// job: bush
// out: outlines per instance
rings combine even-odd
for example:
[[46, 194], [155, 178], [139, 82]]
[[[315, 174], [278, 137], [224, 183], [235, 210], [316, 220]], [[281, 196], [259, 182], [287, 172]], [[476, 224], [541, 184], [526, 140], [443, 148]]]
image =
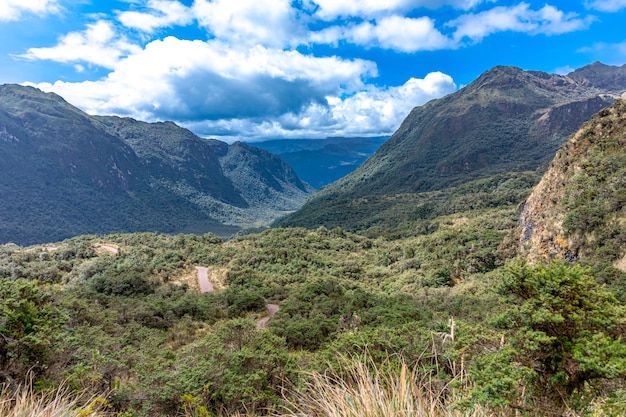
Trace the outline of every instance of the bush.
[[[526, 394], [534, 395], [539, 401], [532, 406], [540, 414], [558, 414], [573, 406], [584, 407], [584, 396], [607, 380], [626, 378], [626, 343], [623, 339], [626, 329], [626, 307], [618, 302], [613, 294], [604, 287], [598, 285], [588, 269], [576, 265], [572, 266], [559, 262], [531, 267], [524, 262], [517, 262], [508, 266], [502, 279], [501, 291], [512, 298], [512, 306], [494, 321], [500, 328], [506, 330], [502, 345], [497, 352], [488, 354], [476, 361], [473, 371], [478, 384], [477, 392], [486, 400], [496, 405], [505, 404], [526, 407], [520, 394], [521, 387], [527, 387]], [[582, 403], [574, 404], [574, 393]]]

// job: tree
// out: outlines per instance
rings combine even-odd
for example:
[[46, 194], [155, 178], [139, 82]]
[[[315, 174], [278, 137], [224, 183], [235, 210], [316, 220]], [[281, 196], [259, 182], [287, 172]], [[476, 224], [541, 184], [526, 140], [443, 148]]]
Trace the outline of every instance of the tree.
[[575, 394], [580, 398], [609, 379], [626, 378], [626, 343], [623, 339], [626, 331], [626, 309], [608, 289], [597, 284], [589, 269], [576, 265], [569, 265], [559, 262], [532, 267], [521, 261], [509, 265], [505, 271], [500, 289], [503, 294], [512, 297], [511, 307], [496, 319], [495, 324], [506, 331], [498, 352], [488, 354], [476, 361], [473, 373], [479, 385], [478, 390], [488, 402], [518, 406], [522, 406], [520, 392], [532, 393], [542, 403], [533, 405], [542, 415], [562, 413]]
[[34, 372], [36, 376], [46, 368], [51, 356], [55, 340], [58, 337], [66, 317], [53, 303], [49, 293], [35, 281], [1, 279], [0, 284], [0, 379], [24, 379], [28, 370]]

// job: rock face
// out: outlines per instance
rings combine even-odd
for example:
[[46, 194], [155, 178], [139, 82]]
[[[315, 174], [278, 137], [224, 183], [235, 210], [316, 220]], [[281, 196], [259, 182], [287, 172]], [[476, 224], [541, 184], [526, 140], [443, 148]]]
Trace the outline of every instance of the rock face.
[[559, 150], [542, 179], [521, 207], [519, 220], [518, 251], [534, 262], [554, 258], [570, 260], [590, 257], [611, 263], [626, 271], [624, 260], [626, 253], [626, 177], [626, 103], [620, 99], [610, 107], [601, 111], [581, 127]]

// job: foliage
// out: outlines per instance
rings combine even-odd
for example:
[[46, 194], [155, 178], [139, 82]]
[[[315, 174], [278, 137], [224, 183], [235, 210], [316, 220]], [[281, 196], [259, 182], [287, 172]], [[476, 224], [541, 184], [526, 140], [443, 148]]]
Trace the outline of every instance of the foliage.
[[[591, 120], [581, 132], [581, 141], [585, 141], [585, 156], [579, 161], [580, 168], [567, 186], [563, 200], [566, 213], [563, 225], [574, 248], [581, 256], [592, 257], [599, 261], [613, 262], [624, 256], [623, 249], [626, 237], [623, 226], [623, 220], [626, 216], [626, 144], [624, 133], [626, 129], [626, 102], [619, 100], [612, 107], [601, 112]], [[597, 130], [597, 126], [601, 126], [601, 131]]]
[[[22, 308], [44, 322], [32, 335], [42, 342], [37, 358], [45, 365], [34, 369], [37, 388], [65, 383], [70, 390], [95, 394], [106, 393], [111, 410], [122, 415], [145, 417], [156, 415], [258, 413], [280, 405], [287, 380], [303, 390], [310, 372], [342, 371], [337, 351], [363, 359], [367, 354], [383, 373], [394, 370], [384, 361], [400, 357], [430, 375], [432, 384], [450, 394], [462, 364], [472, 364], [475, 398], [502, 412], [512, 394], [522, 398], [534, 395], [525, 404], [546, 402], [518, 381], [535, 381], [536, 370], [517, 361], [523, 345], [513, 345], [515, 330], [486, 328], [486, 318], [511, 305], [510, 299], [493, 291], [507, 256], [499, 250], [502, 239], [516, 223], [516, 209], [509, 205], [435, 216], [427, 221], [439, 224], [427, 234], [407, 233], [404, 237], [355, 234], [340, 228], [326, 229], [277, 228], [240, 236], [226, 243], [214, 235], [168, 235], [148, 233], [82, 236], [48, 245], [22, 248], [10, 244], [0, 249], [0, 273], [4, 278], [5, 300], [16, 299], [20, 285], [29, 288], [35, 309]], [[623, 385], [620, 378], [600, 378], [583, 386], [584, 396], [575, 390], [567, 401], [582, 410], [584, 398], [618, 409], [619, 395], [611, 402], [609, 392], [619, 393]], [[18, 352], [23, 361], [6, 361], [6, 373], [19, 380], [34, 361], [27, 345], [11, 345], [11, 357]], [[206, 266], [217, 291], [199, 294], [195, 266]], [[623, 277], [595, 268], [602, 280], [619, 289]], [[267, 315], [266, 304], [277, 304], [281, 309], [259, 330], [256, 322]], [[450, 316], [455, 317], [456, 338], [451, 342]], [[499, 349], [503, 330], [507, 349]], [[36, 277], [51, 277], [44, 285]], [[589, 359], [586, 366], [601, 366]], [[511, 371], [511, 362], [520, 365]]]
[[50, 291], [42, 287], [35, 281], [0, 279], [0, 375], [5, 382], [10, 382], [21, 379], [28, 371], [33, 372], [37, 375], [45, 371], [53, 355], [55, 341], [59, 338], [62, 327], [66, 318], [61, 310], [56, 307]]
[[512, 295], [514, 304], [495, 319], [495, 323], [505, 331], [501, 345], [495, 353], [487, 354], [475, 362], [473, 373], [478, 385], [478, 398], [497, 406], [504, 405], [529, 409], [534, 408], [540, 414], [559, 414], [573, 404], [576, 393], [579, 401], [589, 400], [583, 397], [601, 387], [605, 381], [614, 379], [623, 380], [626, 376], [626, 344], [623, 339], [626, 329], [626, 307], [617, 301], [612, 293], [596, 283], [589, 270], [576, 265], [572, 266], [557, 262], [548, 265], [528, 266], [524, 261], [509, 264], [502, 278], [501, 292]]

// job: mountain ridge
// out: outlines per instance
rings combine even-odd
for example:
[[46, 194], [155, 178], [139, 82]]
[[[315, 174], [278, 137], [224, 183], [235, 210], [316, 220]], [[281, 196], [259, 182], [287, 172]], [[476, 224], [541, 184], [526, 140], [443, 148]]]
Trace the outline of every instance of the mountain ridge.
[[348, 138], [342, 137], [319, 139], [293, 139], [273, 140], [249, 143], [252, 145], [266, 150], [279, 156], [290, 164], [299, 177], [315, 188], [319, 189], [341, 178], [350, 173], [359, 166], [381, 146], [389, 137], [352, 137]]
[[226, 237], [243, 228], [265, 225], [280, 216], [297, 209], [312, 192], [283, 161], [261, 149], [225, 146], [246, 161], [267, 160], [269, 165], [262, 175], [257, 175], [255, 181], [270, 191], [267, 196], [252, 194], [226, 174], [210, 140], [203, 139], [171, 122], [146, 123], [132, 119], [109, 116], [90, 116], [73, 106], [58, 95], [19, 85], [2, 85], [0, 89], [0, 166], [2, 200], [0, 204], [0, 241], [30, 244], [58, 240], [82, 234], [141, 231], [200, 233], [213, 232]]
[[[328, 226], [334, 214], [333, 205], [337, 202], [347, 202], [372, 197], [381, 199], [387, 196], [438, 191], [458, 186], [466, 182], [509, 172], [544, 170], [560, 145], [585, 121], [598, 111], [610, 105], [620, 93], [626, 89], [626, 79], [614, 77], [621, 82], [609, 88], [599, 88], [600, 81], [583, 82], [583, 76], [590, 77], [593, 69], [579, 72], [576, 79], [564, 76], [506, 66], [497, 66], [481, 75], [473, 82], [456, 92], [414, 108], [391, 138], [384, 143], [373, 156], [352, 173], [318, 192], [297, 212], [277, 222], [283, 226]], [[358, 204], [342, 204], [340, 216], [357, 219], [369, 214], [368, 209]], [[611, 67], [601, 66], [604, 76], [608, 73], [621, 73], [624, 67]], [[349, 224], [348, 229], [355, 230], [359, 229]]]

